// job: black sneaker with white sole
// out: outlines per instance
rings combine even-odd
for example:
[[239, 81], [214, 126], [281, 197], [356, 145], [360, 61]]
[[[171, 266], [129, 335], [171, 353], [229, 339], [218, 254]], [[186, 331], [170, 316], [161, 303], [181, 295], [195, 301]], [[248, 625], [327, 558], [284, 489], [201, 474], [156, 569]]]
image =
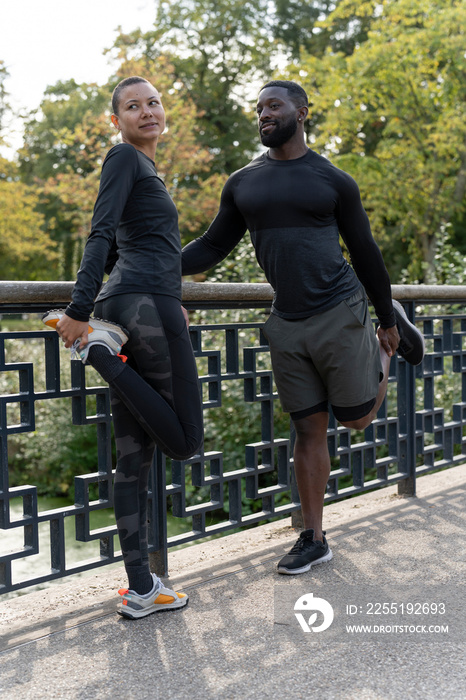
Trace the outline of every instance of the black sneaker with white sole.
[[396, 319], [396, 323], [400, 338], [400, 343], [397, 349], [398, 354], [402, 357], [409, 363], [416, 366], [422, 362], [425, 352], [425, 344], [423, 334], [409, 320], [402, 306], [396, 299], [392, 301]]
[[300, 535], [297, 541], [288, 554], [283, 557], [278, 564], [278, 573], [292, 575], [304, 573], [310, 570], [313, 565], [330, 561], [334, 557], [323, 532], [323, 542], [314, 539], [314, 529], [303, 530]]

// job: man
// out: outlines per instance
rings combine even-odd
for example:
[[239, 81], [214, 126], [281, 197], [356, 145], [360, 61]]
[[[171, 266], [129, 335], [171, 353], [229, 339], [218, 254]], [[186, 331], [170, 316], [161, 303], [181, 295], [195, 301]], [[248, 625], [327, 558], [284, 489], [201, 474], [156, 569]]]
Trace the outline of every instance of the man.
[[[285, 574], [299, 574], [309, 570], [313, 564], [329, 561], [333, 556], [322, 529], [323, 502], [330, 469], [327, 435], [329, 402], [337, 420], [346, 427], [362, 430], [374, 419], [386, 393], [390, 360], [396, 349], [411, 364], [419, 364], [424, 354], [423, 336], [408, 320], [401, 305], [391, 298], [390, 280], [379, 249], [372, 236], [368, 219], [361, 203], [358, 187], [352, 178], [306, 146], [303, 126], [308, 112], [307, 94], [299, 85], [290, 81], [271, 81], [260, 90], [257, 106], [260, 139], [269, 150], [230, 176], [223, 190], [218, 214], [205, 234], [183, 248], [183, 274], [194, 274], [210, 268], [229, 254], [248, 228], [258, 261], [274, 291], [272, 312], [264, 327], [264, 332], [269, 341], [274, 376], [283, 410], [290, 413], [296, 432], [294, 463], [305, 529], [292, 549], [278, 564], [278, 572]], [[366, 292], [374, 306], [379, 322], [376, 338], [368, 311]], [[338, 236], [344, 241], [351, 256], [353, 268], [343, 256]]]

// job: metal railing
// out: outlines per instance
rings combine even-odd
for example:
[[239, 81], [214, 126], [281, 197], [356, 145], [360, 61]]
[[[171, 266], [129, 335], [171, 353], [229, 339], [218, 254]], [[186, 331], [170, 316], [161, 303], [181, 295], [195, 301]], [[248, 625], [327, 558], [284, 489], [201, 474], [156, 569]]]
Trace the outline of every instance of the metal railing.
[[[6, 593], [121, 560], [115, 523], [93, 528], [94, 513], [113, 507], [111, 419], [108, 390], [93, 370], [65, 354], [56, 333], [41, 327], [40, 312], [68, 304], [73, 283], [4, 283], [0, 283], [0, 312], [3, 316], [0, 338], [0, 533], [0, 593]], [[202, 314], [189, 328], [197, 360], [205, 412], [205, 451], [184, 462], [170, 460], [157, 450], [152, 470], [149, 498], [149, 537], [152, 562], [160, 574], [167, 569], [168, 548], [292, 514], [295, 525], [299, 524], [299, 500], [293, 473], [293, 430], [279, 408], [271, 370], [268, 347], [257, 318], [266, 314], [273, 296], [269, 285], [207, 284], [186, 283], [183, 288], [183, 305]], [[361, 433], [338, 426], [331, 414], [327, 437], [333, 464], [326, 495], [326, 503], [395, 483], [399, 494], [414, 495], [417, 475], [464, 462], [466, 417], [466, 287], [435, 287], [417, 286], [393, 286], [393, 296], [402, 302], [409, 316], [425, 333], [427, 352], [423, 363], [415, 369], [398, 357], [392, 359], [387, 396], [374, 423]], [[64, 401], [72, 405], [67, 430], [95, 430], [96, 454], [94, 471], [74, 477], [74, 504], [40, 511], [37, 484], [19, 484], [16, 472], [9, 467], [21, 440], [27, 439], [29, 446], [39, 437], [43, 411]], [[10, 314], [37, 314], [37, 330], [15, 331], [3, 329]], [[73, 541], [89, 544], [94, 552], [84, 560], [70, 561], [67, 524], [73, 522]], [[244, 319], [204, 323], [215, 309], [243, 309]], [[180, 524], [180, 533], [167, 536], [167, 513]], [[80, 454], [68, 455], [69, 466], [79, 471]], [[49, 434], [51, 451], [61, 435]], [[40, 558], [40, 568], [27, 566]]]

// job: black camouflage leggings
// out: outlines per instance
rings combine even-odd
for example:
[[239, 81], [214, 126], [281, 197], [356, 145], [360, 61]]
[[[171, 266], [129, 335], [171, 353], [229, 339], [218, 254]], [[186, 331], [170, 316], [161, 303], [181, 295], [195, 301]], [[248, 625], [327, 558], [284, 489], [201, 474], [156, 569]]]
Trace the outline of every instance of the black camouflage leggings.
[[175, 298], [159, 295], [124, 294], [102, 300], [95, 305], [95, 316], [118, 323], [126, 328], [130, 336], [122, 351], [128, 358], [125, 368], [110, 384], [111, 401], [117, 454], [117, 463], [114, 487], [114, 509], [125, 566], [148, 567], [147, 539], [147, 504], [148, 476], [156, 444], [172, 458], [186, 459], [198, 451], [202, 443], [203, 432], [202, 411], [196, 365], [189, 336], [180, 304]]

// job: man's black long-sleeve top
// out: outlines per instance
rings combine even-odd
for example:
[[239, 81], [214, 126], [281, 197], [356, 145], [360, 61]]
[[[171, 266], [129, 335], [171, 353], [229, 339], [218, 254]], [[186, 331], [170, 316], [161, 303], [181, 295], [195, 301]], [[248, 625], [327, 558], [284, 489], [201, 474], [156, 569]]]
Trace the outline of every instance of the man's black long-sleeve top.
[[[362, 205], [358, 188], [353, 178], [313, 151], [309, 149], [303, 157], [292, 160], [275, 160], [264, 154], [230, 176], [223, 190], [218, 214], [205, 234], [182, 249], [182, 275], [194, 274], [210, 268], [226, 257], [249, 229], [258, 261], [274, 291], [273, 313], [291, 319], [308, 317], [333, 307], [356, 292], [361, 282], [373, 304], [381, 325], [388, 328], [395, 325], [389, 277], [380, 251], [372, 235], [368, 219]], [[344, 258], [339, 240], [339, 234], [347, 246], [354, 270]]]

